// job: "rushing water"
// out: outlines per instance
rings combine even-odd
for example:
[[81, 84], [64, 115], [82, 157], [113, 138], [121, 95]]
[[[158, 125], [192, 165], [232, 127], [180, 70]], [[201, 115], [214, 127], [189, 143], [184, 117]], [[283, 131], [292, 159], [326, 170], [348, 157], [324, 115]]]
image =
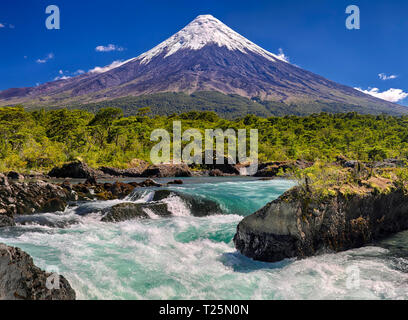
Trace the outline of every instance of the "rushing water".
[[[100, 222], [102, 209], [124, 201], [145, 202], [150, 200], [155, 189], [147, 189], [143, 193], [137, 192], [123, 201], [98, 201], [71, 206], [64, 212], [31, 216], [20, 220], [26, 224], [0, 230], [0, 242], [19, 247], [31, 254], [36, 264], [41, 268], [52, 271], [56, 269], [68, 279], [75, 290], [79, 299], [408, 299], [408, 232], [404, 232], [378, 244], [337, 254], [328, 254], [301, 260], [290, 259], [277, 263], [256, 262], [237, 253], [232, 242], [236, 227], [242, 217], [255, 211], [276, 198], [294, 184], [290, 181], [280, 180], [263, 181], [246, 178], [187, 178], [184, 185], [170, 187], [178, 191], [218, 201], [223, 209], [222, 214], [201, 218], [193, 217], [180, 199], [174, 197], [166, 200], [175, 217], [159, 218], [153, 215], [151, 220], [110, 223]], [[354, 282], [350, 282], [350, 271], [353, 276]]]

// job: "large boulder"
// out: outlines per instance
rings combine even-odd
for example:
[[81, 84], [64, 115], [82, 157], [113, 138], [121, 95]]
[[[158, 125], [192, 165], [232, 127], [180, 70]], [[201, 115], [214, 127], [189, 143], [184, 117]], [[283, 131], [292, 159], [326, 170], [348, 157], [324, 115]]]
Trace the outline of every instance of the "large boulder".
[[193, 176], [189, 168], [186, 164], [161, 164], [157, 165], [154, 165], [150, 166], [145, 170], [142, 172], [140, 176], [143, 177], [164, 178], [162, 177], [189, 177]]
[[68, 190], [54, 184], [43, 182], [45, 181], [35, 181], [37, 182], [23, 183], [18, 182], [9, 184], [0, 184], [0, 215], [5, 215], [12, 216], [16, 214], [30, 214], [44, 212], [50, 212], [50, 210], [63, 211], [69, 201], [76, 200], [76, 194]]
[[187, 194], [170, 190], [165, 189], [161, 190], [157, 190], [154, 195], [152, 201], [162, 201], [173, 197], [177, 197], [189, 208], [191, 215], [195, 216], [200, 217], [218, 214], [222, 213], [223, 211], [219, 204], [216, 202], [202, 197], [194, 196]]
[[104, 215], [102, 219], [103, 222], [118, 222], [135, 219], [149, 219], [150, 217], [148, 213], [148, 209], [152, 213], [159, 216], [168, 216], [172, 213], [168, 211], [167, 204], [163, 203], [122, 203], [105, 210]]
[[302, 258], [320, 253], [329, 251], [336, 252], [360, 247], [375, 240], [379, 240], [394, 233], [408, 229], [408, 196], [403, 190], [395, 188], [386, 192], [379, 192], [375, 190], [368, 192], [343, 193], [339, 190], [332, 194], [323, 198], [315, 198], [303, 192], [299, 187], [295, 187], [257, 212], [244, 218], [238, 225], [234, 241], [236, 248], [243, 254], [256, 260], [273, 262], [288, 258], [298, 257]]
[[10, 171], [9, 173], [8, 171], [7, 178], [10, 180], [14, 180], [23, 181], [24, 179], [24, 175], [23, 175], [19, 173], [14, 171]]
[[93, 177], [97, 177], [103, 175], [103, 173], [90, 167], [86, 163], [79, 161], [75, 161], [65, 164], [60, 167], [53, 168], [48, 174], [50, 177], [59, 178], [70, 178], [87, 179]]
[[75, 292], [72, 288], [67, 280], [63, 276], [45, 272], [33, 264], [33, 260], [29, 255], [20, 249], [0, 244], [0, 300], [75, 300], [76, 296]]
[[230, 157], [223, 155], [219, 157], [214, 149], [212, 156], [211, 161], [206, 160], [205, 152], [203, 152], [201, 156], [202, 158], [201, 160], [202, 164], [198, 165], [194, 163], [189, 166], [193, 168], [206, 170], [210, 172], [215, 171], [222, 174], [217, 174], [222, 176], [227, 175], [240, 175], [239, 164], [234, 163], [234, 161]]
[[13, 217], [8, 216], [4, 214], [0, 214], [0, 228], [7, 227], [15, 226], [15, 222], [13, 218]]
[[153, 177], [157, 178], [172, 177], [188, 177], [192, 176], [192, 174], [188, 166], [184, 164], [162, 164], [158, 165], [154, 165], [150, 166], [145, 170], [142, 172], [141, 177]]

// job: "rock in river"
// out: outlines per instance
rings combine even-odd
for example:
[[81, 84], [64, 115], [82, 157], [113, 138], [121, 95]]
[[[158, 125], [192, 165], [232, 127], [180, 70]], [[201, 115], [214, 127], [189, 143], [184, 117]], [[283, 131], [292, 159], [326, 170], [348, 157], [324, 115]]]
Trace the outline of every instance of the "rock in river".
[[104, 215], [101, 221], [106, 222], [118, 222], [135, 219], [146, 219], [150, 218], [148, 210], [152, 213], [159, 216], [168, 216], [172, 214], [168, 209], [167, 204], [163, 203], [121, 203], [106, 210]]
[[359, 192], [344, 194], [339, 191], [324, 199], [314, 200], [303, 195], [300, 191], [299, 187], [295, 187], [257, 212], [244, 218], [238, 225], [234, 241], [236, 248], [243, 254], [256, 260], [273, 262], [288, 258], [297, 257], [302, 258], [328, 251], [337, 252], [360, 247], [375, 240], [379, 240], [394, 233], [408, 229], [408, 196], [402, 189], [394, 188], [386, 192]]
[[45, 272], [33, 264], [33, 260], [29, 255], [20, 249], [0, 244], [0, 300], [75, 300], [76, 296], [75, 292], [72, 288], [67, 280], [63, 276]]

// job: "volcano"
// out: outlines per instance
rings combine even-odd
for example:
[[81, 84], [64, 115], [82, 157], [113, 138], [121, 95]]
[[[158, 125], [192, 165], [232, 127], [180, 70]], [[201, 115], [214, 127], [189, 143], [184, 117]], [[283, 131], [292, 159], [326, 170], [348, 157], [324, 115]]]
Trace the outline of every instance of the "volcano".
[[[36, 87], [11, 89], [0, 92], [0, 105], [10, 105], [21, 104], [27, 108], [45, 106], [59, 107], [92, 105], [96, 107], [109, 105], [109, 100], [114, 105], [122, 105], [124, 101], [131, 105], [133, 100], [136, 109], [147, 104], [159, 113], [166, 113], [160, 108], [166, 103], [165, 112], [195, 109], [203, 109], [203, 105], [207, 103], [211, 104], [211, 110], [224, 113], [230, 102], [233, 109], [237, 99], [247, 106], [239, 112], [267, 115], [276, 114], [277, 109], [282, 114], [306, 114], [323, 111], [330, 112], [356, 111], [362, 113], [380, 114], [384, 113], [396, 115], [408, 113], [408, 108], [371, 96], [347, 86], [339, 84], [289, 63], [281, 56], [267, 51], [242, 36], [211, 15], [200, 15], [179, 32], [149, 51], [137, 57], [102, 68], [97, 68], [85, 74], [72, 78], [45, 83]], [[173, 108], [169, 107], [169, 100], [173, 101]]]

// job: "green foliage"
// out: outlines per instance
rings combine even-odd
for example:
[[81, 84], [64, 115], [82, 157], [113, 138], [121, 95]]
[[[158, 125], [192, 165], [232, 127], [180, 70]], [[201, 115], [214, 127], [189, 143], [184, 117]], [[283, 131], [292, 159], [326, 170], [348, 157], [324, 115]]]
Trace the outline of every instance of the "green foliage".
[[[150, 135], [153, 130], [160, 128], [172, 133], [174, 120], [181, 121], [183, 131], [194, 127], [204, 135], [205, 129], [259, 129], [259, 161], [277, 161], [302, 159], [312, 161], [319, 159], [324, 162], [333, 161], [337, 155], [343, 155], [349, 158], [363, 161], [393, 158], [405, 159], [408, 154], [408, 117], [360, 115], [356, 113], [334, 114], [323, 113], [306, 116], [290, 116], [265, 118], [250, 114], [234, 120], [228, 120], [211, 110], [194, 111], [178, 114], [173, 113], [166, 116], [157, 115], [152, 107], [135, 108], [132, 116], [123, 117], [122, 108], [113, 108], [95, 109], [95, 114], [84, 110], [69, 109], [26, 111], [21, 107], [0, 108], [0, 171], [13, 170], [47, 170], [56, 165], [79, 158], [93, 166], [108, 165], [125, 168], [134, 159], [149, 160], [150, 149], [156, 142], [150, 142]], [[232, 97], [238, 101], [242, 98]]]

